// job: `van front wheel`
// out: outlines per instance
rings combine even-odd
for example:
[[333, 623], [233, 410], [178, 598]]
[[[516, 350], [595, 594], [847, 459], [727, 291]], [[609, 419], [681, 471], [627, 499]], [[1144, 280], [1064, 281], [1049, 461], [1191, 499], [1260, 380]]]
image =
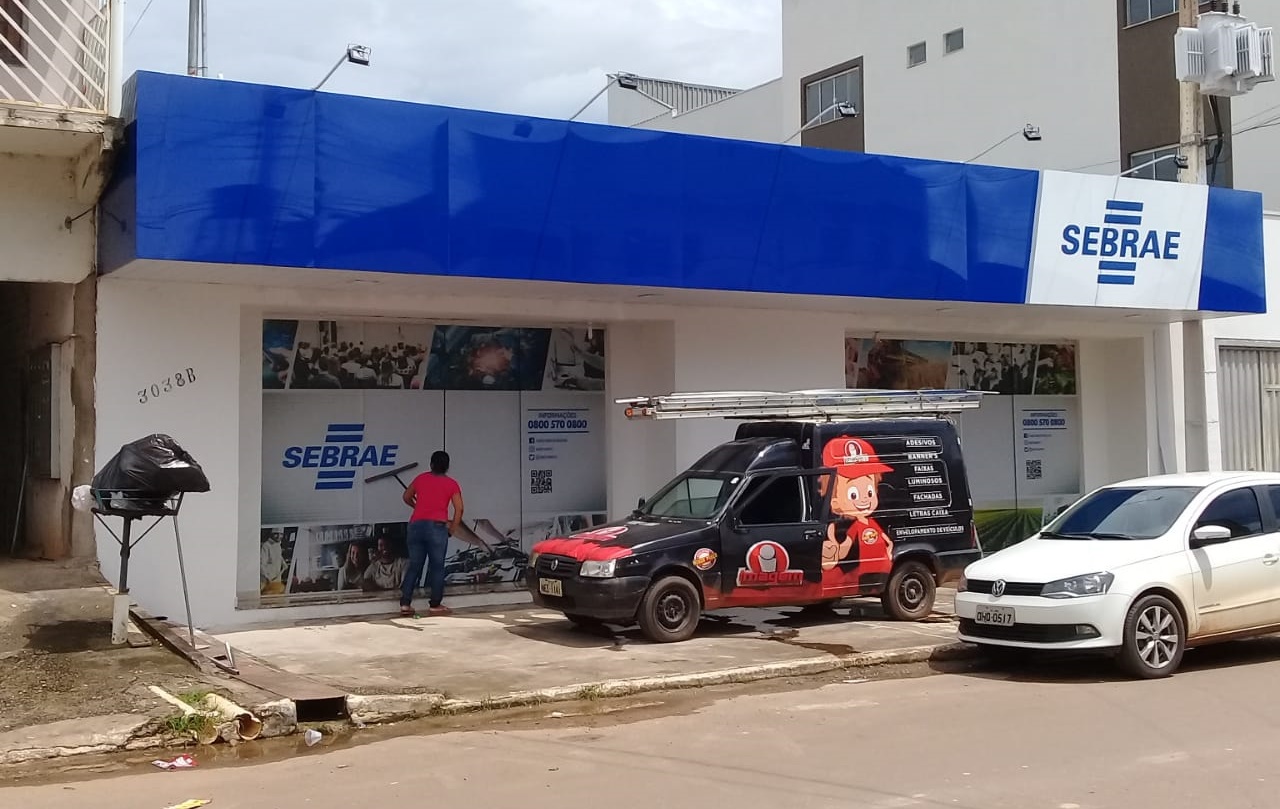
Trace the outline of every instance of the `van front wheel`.
[[669, 576], [658, 581], [651, 586], [641, 603], [637, 618], [644, 635], [653, 642], [666, 643], [684, 641], [691, 637], [696, 630], [701, 616], [701, 603], [699, 593], [693, 584], [681, 576]]
[[929, 616], [933, 610], [936, 594], [936, 583], [932, 572], [927, 565], [915, 560], [909, 560], [901, 563], [894, 568], [881, 599], [884, 610], [895, 621], [919, 621]]

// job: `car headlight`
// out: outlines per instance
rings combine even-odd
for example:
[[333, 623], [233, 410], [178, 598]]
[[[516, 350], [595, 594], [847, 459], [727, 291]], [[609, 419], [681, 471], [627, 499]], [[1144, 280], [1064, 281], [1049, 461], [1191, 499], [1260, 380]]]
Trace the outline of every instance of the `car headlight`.
[[536, 568], [539, 559], [541, 554], [537, 552], [533, 552], [530, 557], [528, 564], [528, 568], [532, 569]]
[[962, 575], [957, 585], [957, 593], [963, 593], [968, 591], [968, 582], [967, 577]]
[[614, 577], [617, 562], [614, 560], [606, 561], [587, 561], [582, 563], [579, 573], [581, 577], [602, 578]]
[[1105, 594], [1109, 589], [1114, 579], [1113, 573], [1099, 572], [1055, 581], [1045, 585], [1041, 592], [1042, 596], [1053, 598], [1072, 598]]

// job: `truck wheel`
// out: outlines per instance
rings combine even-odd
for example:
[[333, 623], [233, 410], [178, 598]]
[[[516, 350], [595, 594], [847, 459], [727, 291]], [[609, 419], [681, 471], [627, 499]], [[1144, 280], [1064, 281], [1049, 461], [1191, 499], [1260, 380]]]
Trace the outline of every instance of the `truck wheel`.
[[1120, 666], [1133, 676], [1144, 679], [1155, 679], [1172, 675], [1179, 667], [1185, 647], [1185, 628], [1180, 614], [1175, 606], [1164, 596], [1152, 594], [1140, 599], [1129, 609], [1124, 626], [1123, 645], [1117, 658]]
[[653, 642], [666, 643], [683, 641], [692, 636], [696, 630], [701, 616], [700, 594], [692, 583], [680, 576], [669, 576], [658, 581], [650, 587], [641, 603], [638, 613], [638, 621], [645, 636]]
[[934, 605], [936, 593], [936, 584], [932, 571], [920, 561], [910, 560], [901, 563], [894, 568], [882, 597], [882, 605], [885, 611], [894, 621], [918, 621], [930, 616]]

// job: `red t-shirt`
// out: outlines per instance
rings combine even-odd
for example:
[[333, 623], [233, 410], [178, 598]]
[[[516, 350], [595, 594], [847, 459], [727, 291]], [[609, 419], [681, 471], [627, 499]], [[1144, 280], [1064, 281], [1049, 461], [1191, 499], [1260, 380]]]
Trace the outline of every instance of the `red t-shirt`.
[[460, 485], [448, 475], [438, 475], [431, 473], [424, 473], [415, 478], [409, 486], [416, 498], [411, 521], [428, 521], [447, 522], [449, 518], [449, 505], [453, 496], [460, 493]]

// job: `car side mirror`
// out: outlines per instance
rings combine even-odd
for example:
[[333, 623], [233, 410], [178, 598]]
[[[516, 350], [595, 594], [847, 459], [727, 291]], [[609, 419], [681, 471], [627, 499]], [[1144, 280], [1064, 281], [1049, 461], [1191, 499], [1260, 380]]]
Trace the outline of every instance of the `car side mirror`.
[[1192, 549], [1196, 549], [1228, 542], [1232, 539], [1232, 533], [1230, 529], [1217, 525], [1204, 525], [1196, 528], [1193, 532], [1190, 545]]
[[638, 501], [637, 509], [643, 509], [646, 504], [646, 498], [642, 497]]

